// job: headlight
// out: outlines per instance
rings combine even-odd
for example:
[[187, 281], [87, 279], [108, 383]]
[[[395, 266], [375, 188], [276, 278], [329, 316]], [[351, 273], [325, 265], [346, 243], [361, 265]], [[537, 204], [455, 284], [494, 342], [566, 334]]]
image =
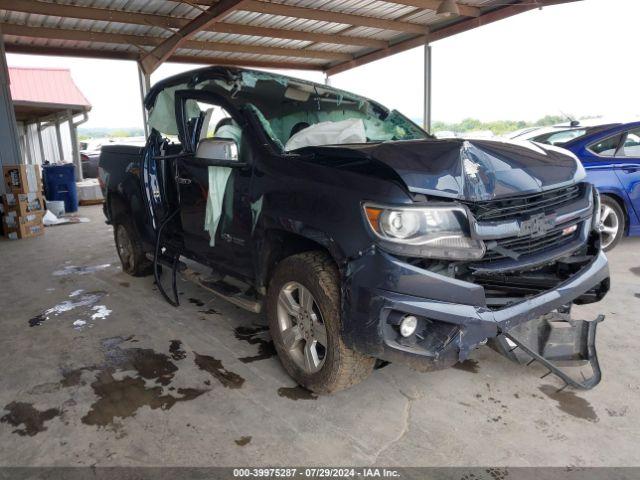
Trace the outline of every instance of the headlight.
[[369, 225], [374, 233], [378, 237], [380, 246], [384, 249], [399, 255], [421, 257], [463, 260], [473, 260], [481, 258], [485, 252], [484, 242], [471, 238], [469, 221], [467, 210], [461, 206], [403, 207], [382, 206], [371, 204], [364, 204], [364, 212]]

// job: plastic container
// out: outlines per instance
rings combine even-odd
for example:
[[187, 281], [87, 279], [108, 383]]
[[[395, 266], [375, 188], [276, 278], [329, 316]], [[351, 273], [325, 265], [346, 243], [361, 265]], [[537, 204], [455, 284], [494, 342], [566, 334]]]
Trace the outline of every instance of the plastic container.
[[48, 210], [56, 216], [59, 217], [64, 215], [65, 213], [65, 202], [63, 201], [49, 201], [49, 199], [46, 203], [47, 210]]
[[45, 189], [45, 194], [47, 201], [63, 201], [66, 213], [78, 211], [78, 198], [77, 189], [75, 181], [75, 166], [72, 164], [63, 164], [61, 165], [45, 165], [43, 168], [43, 181]]

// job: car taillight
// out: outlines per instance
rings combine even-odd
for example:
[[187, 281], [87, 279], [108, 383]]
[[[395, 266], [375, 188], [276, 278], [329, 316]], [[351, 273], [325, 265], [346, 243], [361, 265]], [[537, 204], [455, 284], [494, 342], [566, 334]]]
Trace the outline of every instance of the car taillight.
[[80, 155], [81, 161], [85, 162], [83, 161], [89, 161], [89, 156], [85, 154], [82, 154]]

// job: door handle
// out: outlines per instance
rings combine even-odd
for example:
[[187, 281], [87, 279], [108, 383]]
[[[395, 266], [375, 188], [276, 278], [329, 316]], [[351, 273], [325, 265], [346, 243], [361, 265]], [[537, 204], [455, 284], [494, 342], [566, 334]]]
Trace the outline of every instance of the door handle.
[[622, 165], [618, 167], [618, 168], [626, 173], [633, 173], [638, 171], [639, 169], [640, 171], [640, 165]]
[[192, 182], [192, 180], [187, 178], [177, 177], [176, 178], [176, 182], [181, 185], [190, 185]]

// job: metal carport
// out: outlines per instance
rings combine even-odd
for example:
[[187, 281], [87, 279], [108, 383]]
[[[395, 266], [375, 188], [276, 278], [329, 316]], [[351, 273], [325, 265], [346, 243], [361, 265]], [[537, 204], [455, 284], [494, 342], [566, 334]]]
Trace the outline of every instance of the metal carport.
[[328, 76], [419, 46], [425, 46], [425, 127], [430, 125], [430, 43], [477, 27], [537, 8], [576, 0], [309, 0], [195, 0], [179, 1], [157, 0], [19, 0], [0, 0], [0, 30], [2, 34], [0, 64], [0, 162], [8, 164], [20, 159], [18, 138], [8, 85], [5, 52], [133, 60], [139, 62], [141, 93], [148, 89], [150, 74], [165, 61], [187, 63], [233, 65], [263, 68], [301, 69], [322, 71]]

